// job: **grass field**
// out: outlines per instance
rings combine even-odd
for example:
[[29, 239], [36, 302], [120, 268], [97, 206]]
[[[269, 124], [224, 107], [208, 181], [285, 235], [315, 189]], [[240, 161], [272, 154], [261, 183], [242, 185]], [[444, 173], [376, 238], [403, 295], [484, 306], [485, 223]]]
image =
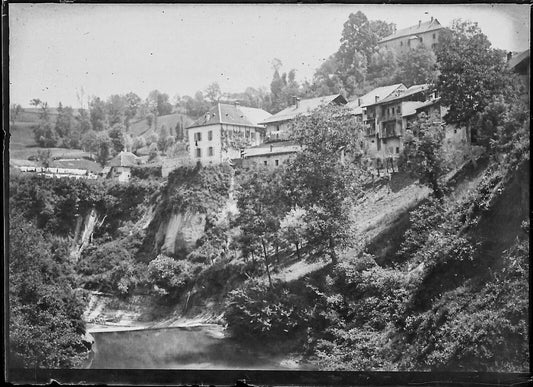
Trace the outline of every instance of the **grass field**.
[[84, 159], [92, 156], [88, 153], [80, 149], [54, 148], [44, 148], [38, 147], [34, 139], [33, 130], [34, 123], [24, 122], [15, 122], [15, 124], [10, 126], [9, 153], [10, 159], [25, 160], [36, 157], [39, 151], [46, 150], [50, 150], [53, 161], [51, 167], [72, 168], [87, 169], [98, 173], [101, 169], [99, 164], [93, 161]]

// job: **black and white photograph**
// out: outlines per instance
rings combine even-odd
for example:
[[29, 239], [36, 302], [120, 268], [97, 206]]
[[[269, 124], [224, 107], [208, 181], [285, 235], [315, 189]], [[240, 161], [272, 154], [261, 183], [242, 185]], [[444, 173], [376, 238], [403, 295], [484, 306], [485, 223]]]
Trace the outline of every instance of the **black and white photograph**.
[[482, 385], [518, 385], [530, 379], [529, 235], [530, 225], [530, 5], [526, 3], [427, 4], [270, 3], [255, 4], [7, 2], [3, 4], [4, 122], [4, 319], [6, 380], [12, 383], [60, 383], [212, 385], [405, 385], [452, 381]]

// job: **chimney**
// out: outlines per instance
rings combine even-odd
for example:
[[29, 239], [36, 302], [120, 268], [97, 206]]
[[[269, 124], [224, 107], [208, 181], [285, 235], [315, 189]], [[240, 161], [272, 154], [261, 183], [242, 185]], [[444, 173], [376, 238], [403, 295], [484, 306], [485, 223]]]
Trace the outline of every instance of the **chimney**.
[[513, 55], [512, 52], [508, 52], [507, 55], [507, 62], [509, 62], [512, 58]]
[[419, 20], [419, 23], [418, 28], [422, 27], [421, 26], [421, 20]]
[[361, 106], [362, 101], [361, 98], [358, 98], [358, 106]]
[[375, 98], [375, 102], [378, 102], [379, 100], [379, 96], [376, 95]]
[[293, 99], [293, 103], [295, 106], [295, 108], [298, 108], [299, 106], [300, 97], [299, 99], [297, 96], [293, 96], [292, 99]]
[[432, 23], [434, 19], [432, 15], [431, 17], [431, 21]]

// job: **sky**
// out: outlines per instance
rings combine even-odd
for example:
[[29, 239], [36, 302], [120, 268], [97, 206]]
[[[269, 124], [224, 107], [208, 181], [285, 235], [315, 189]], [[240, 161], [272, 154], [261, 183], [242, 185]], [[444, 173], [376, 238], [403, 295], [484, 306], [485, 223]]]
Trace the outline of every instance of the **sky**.
[[105, 99], [113, 94], [123, 94], [132, 91], [144, 99], [150, 91], [156, 89], [169, 95], [172, 101], [176, 95], [191, 95], [217, 81], [223, 92], [239, 92], [250, 86], [269, 88], [273, 73], [272, 60], [277, 57], [282, 63], [282, 72], [295, 68], [298, 81], [311, 80], [314, 72], [326, 58], [338, 49], [343, 25], [350, 14], [360, 10], [371, 20], [378, 19], [395, 23], [398, 29], [411, 26], [435, 16], [443, 26], [449, 26], [454, 18], [476, 21], [495, 47], [511, 51], [522, 51], [529, 48], [530, 24], [530, 6], [517, 4], [437, 5], [286, 4], [246, 5], [242, 4], [9, 4], [10, 64], [10, 102], [28, 106], [31, 99], [38, 98], [55, 107], [59, 102], [79, 108], [77, 92], [83, 88], [85, 97], [98, 96]]

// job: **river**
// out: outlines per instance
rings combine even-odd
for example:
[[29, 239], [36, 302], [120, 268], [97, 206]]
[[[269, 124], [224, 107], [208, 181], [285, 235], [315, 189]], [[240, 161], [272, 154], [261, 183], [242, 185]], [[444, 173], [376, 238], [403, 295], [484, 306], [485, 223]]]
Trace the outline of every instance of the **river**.
[[225, 336], [223, 327], [215, 324], [206, 324], [197, 326], [148, 329], [108, 332], [95, 332], [91, 333], [95, 340], [93, 348], [94, 356], [90, 367], [96, 369], [120, 369], [124, 368], [141, 369], [253, 369], [274, 370], [299, 369], [299, 364], [292, 360], [288, 360], [286, 356], [274, 356], [261, 353], [261, 348], [252, 348]]

